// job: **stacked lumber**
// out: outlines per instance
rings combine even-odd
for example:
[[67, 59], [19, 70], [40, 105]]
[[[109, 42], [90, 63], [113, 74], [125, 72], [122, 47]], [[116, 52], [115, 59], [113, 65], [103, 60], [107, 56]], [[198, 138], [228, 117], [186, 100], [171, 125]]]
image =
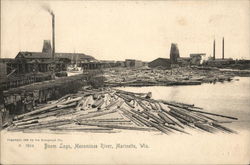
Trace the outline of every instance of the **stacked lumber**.
[[152, 93], [134, 93], [116, 89], [105, 88], [103, 89], [90, 90], [86, 89], [80, 91], [76, 94], [69, 94], [59, 99], [37, 107], [33, 111], [16, 116], [7, 130], [14, 131], [49, 130], [54, 131], [76, 131], [99, 132], [116, 132], [120, 130], [151, 131], [157, 131], [166, 134], [177, 132], [188, 134], [187, 128], [213, 133], [217, 132], [236, 133], [236, 132], [222, 125], [222, 118], [227, 118], [230, 122], [238, 119], [234, 117], [206, 112], [202, 109], [191, 104], [187, 104], [170, 101], [152, 99]]

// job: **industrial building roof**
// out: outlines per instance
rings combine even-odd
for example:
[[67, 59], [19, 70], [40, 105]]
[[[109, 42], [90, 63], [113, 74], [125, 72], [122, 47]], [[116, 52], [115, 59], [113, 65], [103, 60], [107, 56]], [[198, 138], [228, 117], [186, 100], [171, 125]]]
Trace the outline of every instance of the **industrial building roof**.
[[[94, 60], [95, 58], [91, 56], [83, 54], [84, 53], [55, 53], [55, 58], [66, 58], [70, 60], [77, 60], [75, 59], [84, 60]], [[39, 59], [49, 59], [51, 58], [51, 54], [50, 53], [38, 52], [19, 52], [16, 57], [17, 58], [22, 58]]]

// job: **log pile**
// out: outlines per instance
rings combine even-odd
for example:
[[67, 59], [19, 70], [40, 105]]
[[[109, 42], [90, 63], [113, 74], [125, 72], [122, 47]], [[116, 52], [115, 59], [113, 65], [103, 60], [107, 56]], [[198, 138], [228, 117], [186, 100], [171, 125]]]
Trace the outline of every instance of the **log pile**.
[[236, 133], [236, 132], [222, 125], [222, 118], [227, 118], [230, 122], [238, 119], [237, 118], [203, 111], [203, 109], [193, 105], [163, 100], [156, 100], [151, 98], [152, 93], [134, 93], [115, 89], [105, 88], [96, 90], [92, 89], [85, 89], [75, 94], [69, 94], [59, 99], [37, 107], [33, 111], [16, 116], [11, 124], [7, 129], [10, 131], [30, 131], [34, 130], [69, 131], [105, 132], [116, 132], [120, 130], [153, 131], [157, 131], [166, 134], [177, 132], [188, 134], [187, 128], [213, 133], [217, 132]]
[[203, 83], [214, 83], [218, 82], [231, 81], [235, 75], [235, 74], [227, 72], [222, 72], [218, 69], [205, 70], [195, 67], [180, 67], [169, 69], [162, 69], [142, 67], [143, 68], [128, 68], [125, 70], [120, 68], [110, 69], [105, 69], [103, 75], [105, 78], [105, 84], [110, 87], [123, 86], [156, 86], [154, 85], [163, 86], [188, 85], [199, 85]]

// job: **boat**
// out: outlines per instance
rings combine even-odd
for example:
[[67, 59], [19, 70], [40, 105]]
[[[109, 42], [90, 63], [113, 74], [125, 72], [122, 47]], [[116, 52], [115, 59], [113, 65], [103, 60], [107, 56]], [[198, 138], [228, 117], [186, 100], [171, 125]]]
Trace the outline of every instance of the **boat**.
[[[76, 63], [74, 64], [69, 65], [67, 68], [68, 77], [69, 76], [78, 74], [82, 74], [83, 73], [83, 69], [82, 68], [78, 66], [78, 62], [77, 58], [78, 60], [78, 56], [76, 59]], [[73, 62], [73, 59], [72, 60]]]

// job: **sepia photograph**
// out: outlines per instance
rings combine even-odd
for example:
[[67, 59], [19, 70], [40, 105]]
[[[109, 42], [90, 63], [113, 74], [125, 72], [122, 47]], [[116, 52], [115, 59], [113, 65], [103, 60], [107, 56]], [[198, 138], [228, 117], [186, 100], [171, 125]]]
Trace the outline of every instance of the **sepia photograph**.
[[1, 0], [0, 95], [0, 164], [195, 164], [250, 164], [250, 158], [250, 0], [142, 0], [138, 1], [124, 0], [102, 0], [98, 1], [82, 0]]

